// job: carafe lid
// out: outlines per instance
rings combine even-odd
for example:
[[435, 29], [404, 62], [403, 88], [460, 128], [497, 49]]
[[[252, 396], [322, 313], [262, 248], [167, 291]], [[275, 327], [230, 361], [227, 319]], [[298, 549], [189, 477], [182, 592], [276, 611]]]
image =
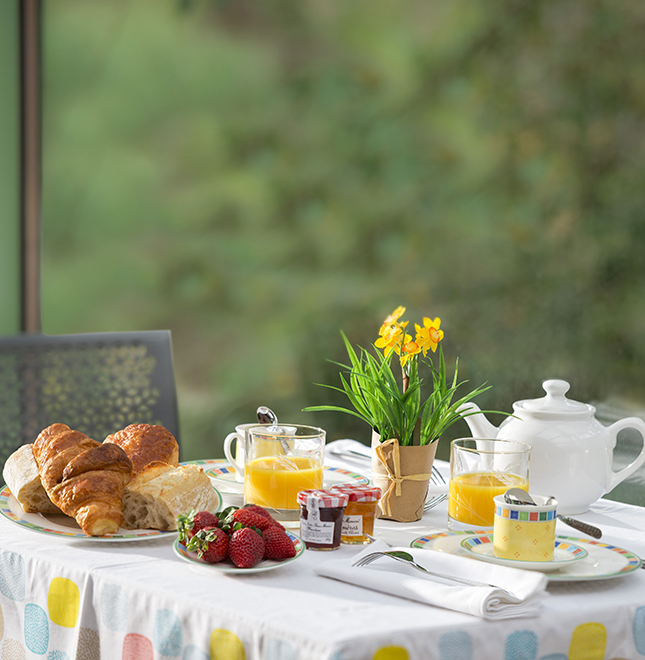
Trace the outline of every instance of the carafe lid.
[[595, 408], [591, 405], [569, 399], [565, 395], [570, 387], [569, 383], [563, 380], [551, 379], [543, 382], [543, 388], [546, 392], [546, 396], [534, 399], [519, 401], [515, 404], [517, 409], [530, 413], [535, 413], [541, 417], [554, 414], [558, 416], [566, 415], [568, 419], [587, 417], [594, 414]]

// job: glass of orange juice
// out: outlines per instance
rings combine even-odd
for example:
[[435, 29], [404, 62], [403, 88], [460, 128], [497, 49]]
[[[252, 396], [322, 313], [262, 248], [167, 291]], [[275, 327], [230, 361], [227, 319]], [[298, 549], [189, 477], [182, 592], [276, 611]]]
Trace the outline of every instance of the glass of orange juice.
[[323, 429], [304, 425], [250, 425], [245, 430], [244, 502], [263, 506], [279, 521], [299, 520], [298, 492], [302, 490], [321, 489], [323, 485], [323, 456], [326, 434]]
[[504, 440], [467, 438], [453, 440], [451, 444], [448, 517], [448, 528], [453, 529], [493, 529], [495, 508], [493, 498], [513, 487], [518, 487], [528, 491], [530, 453], [531, 449], [529, 444]]

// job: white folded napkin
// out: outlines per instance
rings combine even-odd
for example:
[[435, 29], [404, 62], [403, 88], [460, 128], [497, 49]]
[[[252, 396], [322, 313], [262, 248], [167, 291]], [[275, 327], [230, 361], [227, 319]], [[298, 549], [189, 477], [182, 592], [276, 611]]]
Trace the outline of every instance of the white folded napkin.
[[[381, 541], [375, 541], [358, 554], [350, 558], [325, 561], [314, 569], [319, 575], [336, 579], [366, 588], [433, 605], [489, 619], [503, 619], [538, 615], [546, 593], [547, 577], [541, 572], [516, 569], [485, 563], [474, 559], [433, 551], [411, 548], [393, 548]], [[361, 567], [352, 565], [365, 555], [381, 550], [403, 550], [411, 554], [417, 562], [429, 570], [494, 585], [490, 587], [468, 586], [427, 576], [413, 567], [386, 557], [380, 557], [369, 565]]]

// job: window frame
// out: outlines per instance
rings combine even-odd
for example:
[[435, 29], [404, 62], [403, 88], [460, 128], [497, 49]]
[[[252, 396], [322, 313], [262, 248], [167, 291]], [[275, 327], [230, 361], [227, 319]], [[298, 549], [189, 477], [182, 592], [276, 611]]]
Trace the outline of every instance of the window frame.
[[0, 5], [0, 69], [3, 91], [0, 107], [0, 199], [3, 203], [0, 218], [0, 301], [3, 313], [0, 317], [0, 334], [15, 334], [19, 332], [41, 332], [41, 277], [40, 273], [41, 243], [41, 191], [42, 153], [41, 130], [42, 121], [41, 90], [41, 0], [7, 0]]

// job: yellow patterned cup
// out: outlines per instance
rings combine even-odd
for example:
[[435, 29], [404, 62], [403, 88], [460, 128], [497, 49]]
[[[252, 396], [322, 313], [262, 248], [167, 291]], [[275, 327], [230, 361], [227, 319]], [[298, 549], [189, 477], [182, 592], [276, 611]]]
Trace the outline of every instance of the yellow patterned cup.
[[503, 495], [494, 496], [495, 509], [493, 539], [494, 555], [499, 558], [529, 561], [552, 561], [554, 556], [555, 542], [555, 533], [557, 510], [557, 501], [553, 500], [546, 506], [547, 497], [537, 496], [532, 496], [538, 506], [510, 504], [505, 501]]

